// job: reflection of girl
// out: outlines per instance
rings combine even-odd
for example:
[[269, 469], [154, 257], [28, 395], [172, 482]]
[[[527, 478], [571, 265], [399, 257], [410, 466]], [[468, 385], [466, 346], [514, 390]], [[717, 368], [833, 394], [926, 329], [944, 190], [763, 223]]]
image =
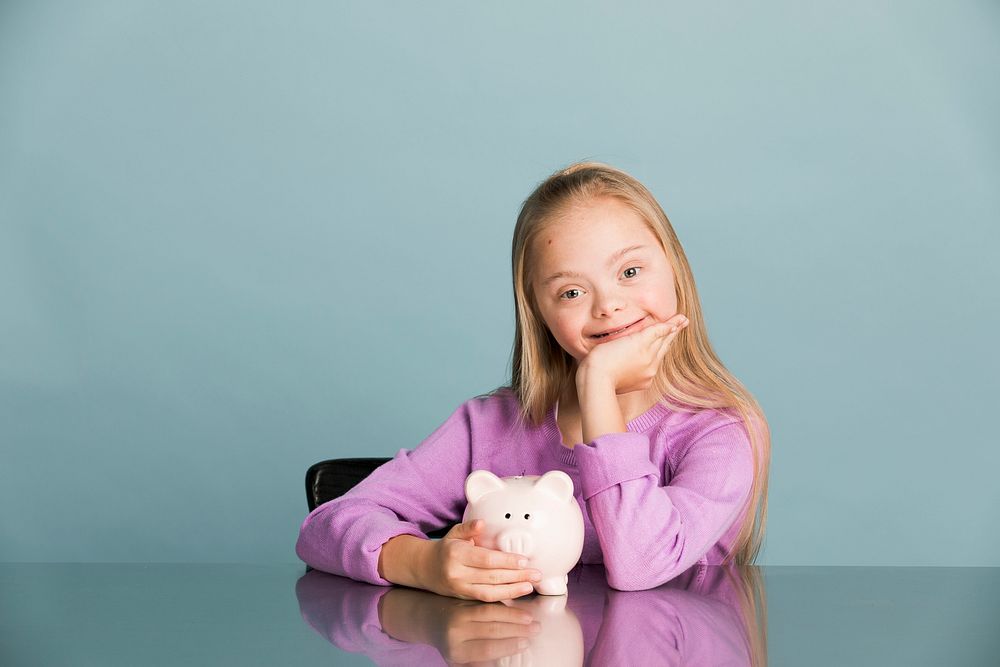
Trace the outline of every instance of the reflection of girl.
[[625, 173], [598, 163], [583, 163], [553, 174], [525, 201], [515, 229], [512, 251], [516, 325], [511, 385], [465, 402], [414, 451], [403, 450], [348, 494], [314, 510], [303, 523], [296, 548], [301, 559], [318, 569], [382, 585], [397, 583], [456, 597], [489, 600], [509, 599], [530, 592], [539, 573], [524, 566], [518, 556], [476, 547], [479, 524], [459, 524], [441, 541], [426, 540], [427, 531], [460, 521], [464, 507], [463, 482], [472, 469], [487, 469], [502, 477], [560, 469], [572, 477], [586, 522], [582, 563], [604, 563], [610, 585], [621, 590], [647, 589], [662, 584], [697, 563], [752, 562], [760, 545], [765, 519], [769, 453], [768, 428], [757, 402], [717, 359], [708, 339], [691, 270], [671, 224], [647, 188]]
[[766, 606], [760, 575], [755, 567], [698, 566], [665, 586], [651, 591], [636, 592], [608, 591], [608, 602], [595, 648], [588, 662], [595, 665], [642, 664], [673, 665], [766, 665]]
[[765, 667], [768, 663], [767, 638], [767, 612], [766, 589], [761, 571], [754, 566], [724, 568], [728, 578], [732, 580], [733, 589], [738, 595], [739, 605], [750, 652], [752, 665]]
[[[475, 662], [489, 664], [506, 657], [545, 658], [554, 667], [567, 664], [766, 665], [766, 610], [760, 577], [755, 568], [697, 566], [657, 589], [623, 593], [607, 587], [602, 567], [580, 567], [571, 573], [570, 595], [557, 597], [537, 596], [499, 604], [461, 601], [407, 588], [385, 589], [314, 571], [299, 579], [296, 590], [304, 620], [340, 649], [367, 655], [378, 664], [431, 664]], [[553, 647], [560, 661], [553, 662]]]

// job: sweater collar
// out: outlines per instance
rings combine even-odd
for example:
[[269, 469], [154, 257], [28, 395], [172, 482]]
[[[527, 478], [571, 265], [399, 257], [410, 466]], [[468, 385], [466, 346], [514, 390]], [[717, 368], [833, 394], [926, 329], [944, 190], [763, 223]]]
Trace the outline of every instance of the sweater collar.
[[[558, 401], [549, 408], [543, 427], [549, 440], [554, 443], [555, 450], [558, 460], [567, 465], [576, 466], [575, 448], [571, 449], [562, 444], [562, 435], [559, 429], [557, 419]], [[645, 412], [637, 416], [626, 424], [626, 431], [636, 433], [646, 431], [659, 421], [670, 412], [670, 408], [661, 403], [657, 402]]]

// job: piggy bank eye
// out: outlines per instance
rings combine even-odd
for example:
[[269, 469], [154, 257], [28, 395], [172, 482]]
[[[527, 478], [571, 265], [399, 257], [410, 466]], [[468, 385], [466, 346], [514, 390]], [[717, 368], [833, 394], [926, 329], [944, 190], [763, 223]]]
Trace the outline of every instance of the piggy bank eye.
[[510, 519], [511, 515], [510, 513], [506, 513], [505, 516], [506, 519]]
[[525, 514], [524, 516], [525, 520], [528, 520], [530, 516], [530, 514]]

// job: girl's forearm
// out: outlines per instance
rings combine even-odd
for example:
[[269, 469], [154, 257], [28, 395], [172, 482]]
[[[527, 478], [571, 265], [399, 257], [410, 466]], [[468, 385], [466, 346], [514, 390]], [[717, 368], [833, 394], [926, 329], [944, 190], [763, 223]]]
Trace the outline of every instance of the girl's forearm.
[[619, 405], [613, 381], [588, 371], [585, 367], [581, 367], [576, 375], [577, 393], [581, 414], [582, 442], [589, 443], [599, 436], [609, 433], [628, 431]]
[[388, 540], [381, 548], [378, 563], [378, 573], [385, 579], [393, 583], [414, 588], [425, 588], [423, 574], [426, 570], [427, 556], [434, 545], [432, 541], [411, 535], [399, 535]]

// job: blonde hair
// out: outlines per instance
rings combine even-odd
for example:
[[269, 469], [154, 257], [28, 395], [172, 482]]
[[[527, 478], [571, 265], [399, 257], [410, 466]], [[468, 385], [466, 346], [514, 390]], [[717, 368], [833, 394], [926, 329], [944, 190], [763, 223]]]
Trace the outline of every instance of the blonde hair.
[[556, 172], [540, 184], [523, 203], [515, 228], [512, 246], [512, 267], [516, 326], [512, 355], [510, 388], [519, 400], [522, 420], [539, 426], [573, 378], [574, 360], [554, 339], [538, 312], [531, 287], [533, 278], [530, 255], [534, 237], [567, 213], [573, 206], [587, 203], [597, 197], [613, 197], [633, 209], [658, 238], [674, 273], [678, 312], [687, 316], [690, 324], [679, 332], [668, 350], [651, 387], [663, 404], [674, 410], [692, 412], [704, 409], [728, 410], [739, 417], [748, 432], [754, 465], [754, 479], [736, 542], [724, 562], [754, 563], [761, 546], [766, 520], [770, 443], [770, 433], [764, 414], [754, 397], [721, 363], [709, 342], [691, 269], [679, 241], [667, 217], [651, 193], [635, 178], [604, 163], [580, 162]]
[[768, 663], [767, 638], [768, 633], [767, 620], [767, 598], [763, 572], [755, 565], [727, 567], [720, 568], [730, 582], [734, 585], [742, 623], [752, 667], [766, 667]]

